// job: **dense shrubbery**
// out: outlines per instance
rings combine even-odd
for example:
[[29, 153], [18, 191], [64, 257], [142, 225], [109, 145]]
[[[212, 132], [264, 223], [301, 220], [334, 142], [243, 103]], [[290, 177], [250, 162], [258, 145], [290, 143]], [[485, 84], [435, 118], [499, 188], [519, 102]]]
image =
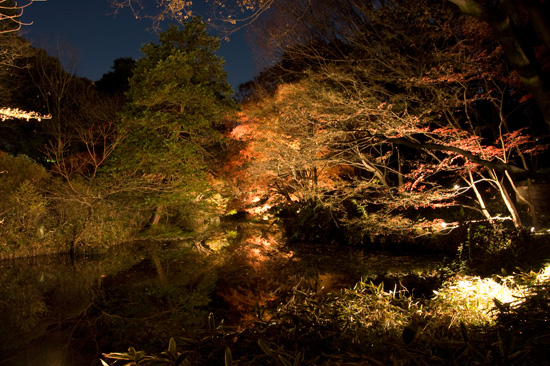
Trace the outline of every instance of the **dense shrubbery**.
[[[95, 193], [89, 191], [94, 189], [84, 178], [76, 178], [67, 182], [48, 173], [44, 167], [24, 157], [11, 157], [6, 155], [0, 158], [0, 171], [4, 172], [0, 177], [0, 193], [4, 199], [0, 204], [0, 257], [32, 255], [104, 248], [121, 243], [138, 236], [142, 238], [152, 238], [182, 237], [192, 232], [201, 233], [217, 224], [218, 213], [213, 203], [199, 203], [165, 209], [164, 218], [157, 226], [143, 230], [151, 216], [151, 210], [142, 208], [139, 199], [130, 195], [115, 196], [90, 202], [86, 200]], [[86, 192], [87, 196], [79, 196], [78, 192]]]
[[34, 241], [44, 237], [47, 212], [48, 200], [41, 190], [48, 180], [49, 175], [43, 167], [24, 157], [12, 157], [5, 155], [0, 158], [0, 194], [3, 198], [0, 203], [1, 222], [0, 227], [0, 245], [3, 251], [12, 251], [19, 248], [32, 246]]
[[[425, 226], [420, 219], [414, 220], [395, 212], [390, 215], [379, 215], [359, 206], [352, 200], [347, 200], [337, 205], [319, 200], [310, 200], [304, 203], [297, 203], [283, 205], [279, 208], [273, 209], [285, 232], [288, 241], [295, 244], [306, 243], [345, 245], [363, 248], [369, 250], [383, 250], [396, 252], [425, 253], [433, 253], [454, 256], [460, 246], [468, 247], [467, 243], [472, 242], [472, 246], [477, 248], [480, 244], [469, 239], [468, 234], [472, 232], [478, 232], [475, 236], [480, 237], [486, 234], [480, 231], [479, 225], [464, 224], [457, 228], [445, 230], [433, 226], [433, 221], [425, 220]], [[506, 237], [505, 233], [498, 231], [499, 236], [488, 235], [494, 247], [496, 239]], [[468, 256], [467, 249], [462, 249], [466, 257]], [[482, 246], [479, 250], [488, 250]]]
[[346, 238], [343, 235], [343, 230], [338, 225], [338, 213], [331, 210], [331, 208], [319, 201], [311, 200], [303, 204], [298, 204], [287, 205], [282, 208], [278, 214], [282, 222], [289, 241], [295, 243], [343, 244]]

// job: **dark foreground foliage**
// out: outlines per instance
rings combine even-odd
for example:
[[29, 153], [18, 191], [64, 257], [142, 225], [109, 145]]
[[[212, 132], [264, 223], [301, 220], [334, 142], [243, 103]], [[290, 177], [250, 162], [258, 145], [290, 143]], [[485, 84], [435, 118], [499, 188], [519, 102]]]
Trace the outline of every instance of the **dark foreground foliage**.
[[171, 338], [168, 349], [161, 353], [150, 354], [130, 348], [128, 352], [106, 354], [104, 364], [145, 365], [293, 365], [499, 365], [543, 365], [550, 364], [545, 355], [550, 342], [549, 318], [550, 282], [548, 270], [534, 274], [486, 279], [475, 277], [458, 276], [445, 283], [433, 299], [414, 299], [404, 289], [388, 291], [381, 285], [359, 282], [352, 288], [320, 296], [314, 293], [295, 291], [284, 301], [272, 308], [257, 308], [256, 321], [241, 329], [216, 324], [212, 314], [209, 319], [209, 327], [193, 339]]

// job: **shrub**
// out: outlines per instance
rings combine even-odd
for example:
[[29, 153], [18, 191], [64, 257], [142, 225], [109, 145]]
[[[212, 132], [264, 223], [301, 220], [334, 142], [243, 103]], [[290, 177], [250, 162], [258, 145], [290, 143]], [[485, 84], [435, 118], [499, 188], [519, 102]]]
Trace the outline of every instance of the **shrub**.
[[37, 225], [39, 221], [47, 212], [47, 200], [37, 189], [34, 185], [27, 180], [18, 187], [9, 198], [10, 203], [13, 208], [11, 213], [13, 218], [13, 222], [20, 230], [27, 231], [31, 229], [37, 229]]
[[13, 157], [5, 155], [0, 157], [0, 195], [5, 196], [17, 189], [23, 182], [27, 181], [34, 186], [49, 178], [49, 175], [44, 167], [25, 157]]
[[5, 155], [0, 158], [0, 194], [3, 198], [0, 202], [0, 219], [2, 223], [0, 227], [0, 233], [3, 240], [0, 244], [4, 250], [10, 251], [22, 247], [35, 246], [45, 235], [44, 221], [47, 216], [48, 206], [48, 200], [39, 188], [50, 177], [45, 169], [41, 166], [24, 157], [12, 157]]

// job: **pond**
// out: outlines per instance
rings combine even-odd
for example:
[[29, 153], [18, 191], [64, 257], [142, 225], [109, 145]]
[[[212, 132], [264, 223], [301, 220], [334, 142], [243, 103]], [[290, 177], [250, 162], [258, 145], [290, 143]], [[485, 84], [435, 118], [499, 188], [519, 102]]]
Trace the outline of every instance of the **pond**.
[[[103, 352], [126, 351], [130, 345], [144, 350], [164, 347], [171, 336], [191, 337], [199, 330], [208, 327], [209, 313], [216, 320], [230, 326], [243, 327], [260, 317], [258, 310], [280, 302], [295, 289], [323, 294], [353, 285], [361, 279], [395, 279], [394, 284], [409, 277], [432, 276], [440, 263], [437, 258], [422, 256], [400, 256], [368, 253], [360, 249], [318, 246], [313, 243], [291, 246], [285, 245], [278, 227], [268, 224], [239, 223], [225, 228], [201, 241], [135, 241], [104, 253], [71, 259], [67, 256], [52, 256], [4, 261], [0, 263], [0, 366], [9, 365], [99, 365], [99, 357]], [[412, 290], [416, 283], [404, 283]]]

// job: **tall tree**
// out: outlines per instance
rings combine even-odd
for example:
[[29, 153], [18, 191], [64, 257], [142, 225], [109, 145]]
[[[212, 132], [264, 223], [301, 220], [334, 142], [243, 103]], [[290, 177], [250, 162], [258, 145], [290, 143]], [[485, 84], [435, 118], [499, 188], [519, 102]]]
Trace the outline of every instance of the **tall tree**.
[[129, 57], [114, 59], [114, 63], [110, 71], [104, 74], [101, 79], [97, 80], [95, 83], [97, 90], [111, 96], [115, 96], [123, 94], [129, 90], [129, 80], [132, 76], [136, 61]]
[[[4, 76], [0, 73], [3, 82], [1, 87], [9, 91], [9, 105], [23, 110], [32, 111], [51, 117], [40, 122], [33, 121], [24, 124], [14, 123], [3, 125], [0, 131], [0, 142], [5, 150], [15, 154], [26, 154], [39, 161], [44, 160], [43, 147], [53, 141], [61, 143], [68, 143], [71, 139], [78, 140], [78, 129], [86, 129], [92, 126], [112, 122], [117, 111], [114, 101], [99, 95], [90, 80], [79, 77], [65, 70], [58, 58], [48, 55], [44, 50], [30, 48], [25, 55], [21, 55], [15, 59], [12, 65], [6, 67]], [[75, 142], [70, 149], [76, 153], [82, 146]]]
[[20, 6], [12, 0], [0, 0], [0, 109], [0, 119], [4, 120], [16, 118], [23, 119], [47, 119], [51, 117], [50, 115], [42, 115], [36, 112], [23, 110], [19, 109], [19, 101], [14, 100], [13, 93], [14, 89], [13, 82], [14, 70], [20, 70], [26, 67], [18, 61], [22, 58], [28, 57], [37, 52], [31, 47], [29, 42], [18, 35], [17, 32], [23, 25], [31, 25], [21, 22], [20, 18], [25, 8], [32, 4], [34, 0], [30, 0], [27, 4]]
[[200, 200], [208, 190], [206, 179], [208, 170], [215, 162], [216, 154], [221, 148], [221, 132], [225, 114], [234, 107], [231, 86], [227, 83], [222, 60], [215, 54], [220, 42], [207, 34], [205, 25], [200, 18], [192, 18], [183, 29], [173, 26], [159, 34], [159, 43], [149, 43], [143, 47], [144, 58], [137, 61], [127, 96], [129, 100], [128, 106], [123, 114], [119, 130], [128, 136], [116, 152], [112, 167], [118, 173], [140, 184], [140, 191], [153, 194], [148, 196], [156, 208], [153, 223], [157, 222], [163, 208], [173, 202], [185, 203], [191, 200]]
[[21, 9], [11, 0], [0, 0], [0, 107], [14, 107], [11, 103], [13, 102], [11, 94], [12, 90], [9, 81], [11, 75], [14, 67], [21, 67], [16, 62], [19, 58], [27, 56], [34, 52], [28, 41], [16, 34], [22, 24], [18, 21]]

